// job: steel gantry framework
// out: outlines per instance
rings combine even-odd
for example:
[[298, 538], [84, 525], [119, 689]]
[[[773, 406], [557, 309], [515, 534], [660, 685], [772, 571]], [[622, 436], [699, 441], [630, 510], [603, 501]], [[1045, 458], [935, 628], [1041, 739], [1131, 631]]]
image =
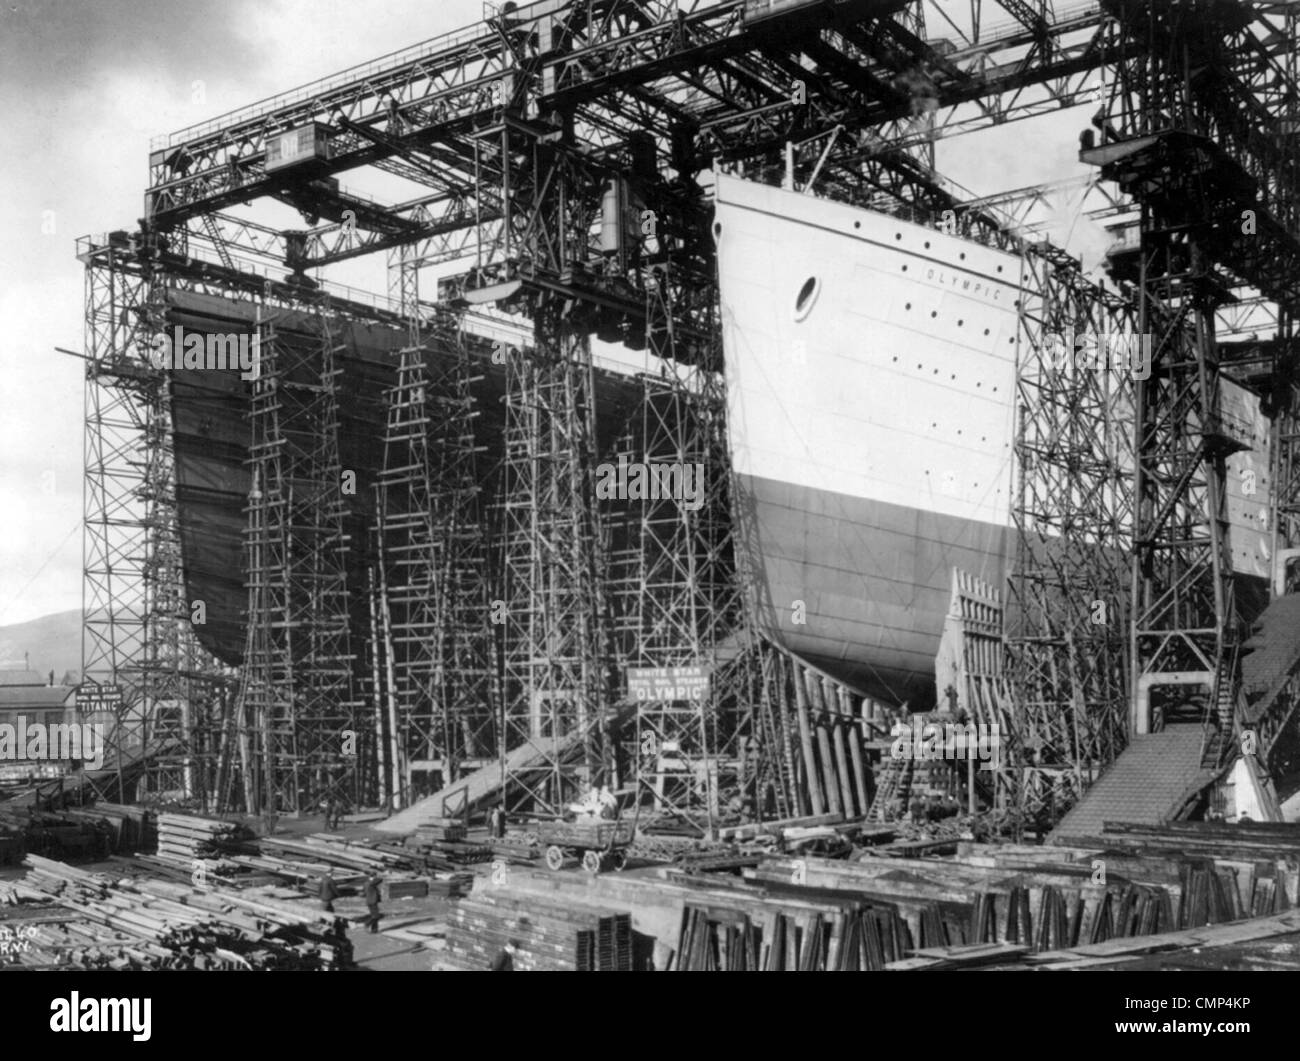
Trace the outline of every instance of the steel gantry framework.
[[[745, 578], [736, 576], [721, 513], [744, 508], [739, 497], [707, 504], [692, 526], [656, 510], [634, 515], [645, 598], [633, 623], [620, 609], [617, 537], [628, 516], [596, 503], [594, 465], [612, 455], [598, 425], [590, 336], [652, 346], [667, 374], [646, 387], [643, 453], [707, 453], [722, 462], [713, 257], [702, 171], [714, 165], [936, 223], [948, 210], [966, 235], [1018, 247], [992, 203], [972, 201], [933, 171], [935, 141], [1077, 105], [1109, 102], [1109, 123], [1125, 130], [1146, 101], [1136, 73], [1161, 42], [1136, 30], [1138, 4], [849, 0], [845, 3], [651, 0], [545, 0], [492, 12], [484, 21], [161, 139], [153, 145], [142, 235], [90, 258], [89, 320], [91, 370], [102, 374], [122, 349], [120, 315], [146, 296], [128, 289], [151, 267], [169, 283], [316, 314], [321, 295], [307, 273], [382, 250], [393, 253], [400, 297], [388, 305], [332, 298], [332, 310], [406, 331], [386, 396], [384, 470], [364, 491], [374, 499], [371, 600], [334, 613], [372, 632], [369, 656], [336, 645], [341, 668], [317, 712], [268, 699], [259, 715], [206, 707], [202, 728], [237, 735], [252, 772], [257, 726], [293, 715], [309, 730], [346, 721], [363, 733], [375, 781], [349, 780], [351, 797], [406, 802], [417, 763], [447, 778], [495, 753], [515, 803], [553, 812], [584, 783], [619, 780], [629, 761], [617, 726], [627, 713], [616, 663], [712, 661], [718, 673], [694, 753], [709, 778], [709, 758], [755, 747], [772, 807], [811, 806], [810, 786], [827, 798], [836, 741], [801, 756], [789, 689], [761, 632], [732, 620]], [[168, 479], [161, 457], [140, 471], [87, 456], [98, 498], [87, 518], [87, 669], [120, 676], [145, 659], [145, 572], [119, 559], [168, 540], [158, 521], [135, 515], [122, 532], [112, 518], [142, 479], [154, 490]], [[1060, 440], [1083, 428], [1084, 409], [1114, 410], [1117, 396], [1091, 392], [1081, 404], [1027, 370], [1020, 398], [1032, 407], [1020, 450], [1037, 460], [1025, 506], [1042, 528], [1082, 541], [1110, 537], [1124, 520], [1122, 500], [1089, 492], [1088, 475], [1123, 466], [1095, 425], [1086, 441], [1102, 462], [1069, 459]], [[489, 456], [471, 362], [429, 338], [434, 311], [417, 297], [418, 270], [453, 263], [441, 312], [489, 302], [532, 321], [533, 337], [506, 356], [501, 451]], [[1096, 674], [1035, 683], [1033, 710], [1071, 768], [1110, 753], [1116, 659]], [[251, 806], [299, 806], [346, 785], [323, 732], [296, 733], [314, 749], [303, 772], [276, 758], [275, 727], [262, 737], [264, 775], [242, 798]], [[165, 425], [159, 413], [113, 418], [125, 393], [144, 409], [144, 386], [116, 367], [112, 384], [87, 383], [102, 405], [88, 420], [88, 452], [125, 453]], [[1024, 366], [1041, 356], [1033, 338], [1054, 319], [1088, 317], [1100, 297], [1058, 277], [1061, 295], [1022, 336]], [[407, 201], [382, 202], [343, 190], [336, 175], [369, 166], [420, 187]], [[272, 608], [260, 602], [253, 532], [245, 562], [252, 645], [270, 646]], [[307, 227], [277, 230], [226, 212], [261, 199], [290, 204]], [[1028, 582], [1061, 590], [1097, 575], [1068, 548], [1049, 578], [1040, 556]], [[1041, 633], [1054, 651], [1087, 652], [1079, 609]], [[1256, 70], [1242, 91], [1272, 115], [1294, 85], [1294, 70], [1281, 91]], [[837, 691], [821, 697], [829, 733], [862, 706]], [[1091, 721], [1062, 730], [1049, 714], [1066, 702]], [[689, 815], [717, 802], [707, 785], [690, 790]], [[336, 466], [332, 456], [299, 488], [317, 492]], [[1273, 37], [1261, 44], [1269, 69], [1288, 42]], [[1277, 18], [1272, 4], [1245, 4], [1255, 22]], [[369, 689], [374, 702], [362, 712], [345, 686]], [[1264, 159], [1256, 176], [1272, 173], [1259, 142], [1233, 144]], [[1031, 269], [1070, 271], [1047, 253]], [[1241, 35], [1227, 46], [1234, 56], [1250, 51]], [[677, 615], [687, 597], [696, 602], [692, 620]], [[1063, 497], [1087, 507], [1070, 520]], [[315, 345], [323, 373], [328, 342]]]
[[[1151, 687], [1200, 679], [1205, 689], [1206, 767], [1216, 767], [1235, 753], [1243, 719], [1237, 660], [1245, 633], [1228, 542], [1226, 459], [1248, 445], [1245, 428], [1224, 411], [1221, 381], [1243, 374], [1217, 340], [1216, 322], [1220, 308], [1236, 299], [1234, 291], [1250, 287], [1279, 307], [1274, 360], [1247, 378], [1266, 393], [1283, 448], [1297, 405], [1292, 368], [1296, 354], [1291, 323], [1300, 294], [1300, 166], [1295, 127], [1297, 22], [1291, 4], [1159, 3], [1107, 0], [1108, 36], [1117, 48], [1127, 41], [1142, 47], [1117, 64], [1096, 147], [1082, 153], [1139, 202], [1141, 213], [1134, 279], [1140, 331], [1152, 335], [1153, 369], [1150, 379], [1138, 381], [1135, 399], [1135, 511], [1131, 648], [1136, 727], [1144, 732], [1151, 719], [1145, 707]], [[1293, 529], [1277, 507], [1285, 507], [1286, 487], [1273, 494], [1274, 553]], [[1283, 483], [1294, 475], [1289, 452], [1273, 469]]]

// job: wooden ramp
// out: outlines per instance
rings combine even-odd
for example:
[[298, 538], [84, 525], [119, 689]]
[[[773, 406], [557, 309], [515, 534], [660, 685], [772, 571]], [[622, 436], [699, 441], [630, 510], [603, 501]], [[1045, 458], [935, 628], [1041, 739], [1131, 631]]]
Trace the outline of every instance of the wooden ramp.
[[1096, 837], [1101, 835], [1106, 822], [1156, 824], [1170, 819], [1181, 807], [1191, 789], [1200, 782], [1211, 783], [1217, 771], [1203, 769], [1201, 762], [1203, 734], [1201, 725], [1172, 725], [1157, 733], [1137, 736], [1101, 777], [1066, 815], [1049, 836], [1049, 842], [1069, 844], [1071, 837]]
[[[506, 754], [504, 774], [501, 762], [491, 763], [449, 785], [373, 826], [375, 831], [397, 834], [412, 834], [423, 820], [432, 817], [458, 817], [467, 812], [473, 814], [485, 809], [500, 798], [504, 776], [524, 774], [532, 767], [543, 769], [556, 760], [580, 754], [584, 732], [578, 730], [560, 737], [537, 737], [515, 748]], [[612, 710], [611, 725], [617, 725], [632, 712], [632, 704], [620, 704]]]

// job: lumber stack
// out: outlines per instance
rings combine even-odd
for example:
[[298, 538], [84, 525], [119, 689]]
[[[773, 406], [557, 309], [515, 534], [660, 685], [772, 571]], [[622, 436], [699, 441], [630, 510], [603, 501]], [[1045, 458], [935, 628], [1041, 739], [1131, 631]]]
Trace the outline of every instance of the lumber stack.
[[[1064, 864], [1053, 860], [1041, 865], [1019, 864], [1012, 873], [999, 866], [976, 866], [953, 860], [862, 857], [857, 863], [808, 858], [802, 861], [805, 884], [869, 900], [894, 903], [908, 924], [912, 947], [923, 948], [998, 943], [1025, 945], [1033, 953], [1118, 938], [1167, 932], [1181, 927], [1183, 887], [1177, 868], [1109, 865], [1104, 883], [1095, 881], [1090, 863]], [[788, 882], [796, 868], [794, 860], [770, 858], [747, 875], [758, 881]], [[1144, 871], [1137, 879], [1127, 874], [1136, 869]]]
[[490, 847], [494, 858], [525, 864], [537, 861], [542, 855], [542, 848], [536, 841], [523, 834], [509, 833], [503, 838], [490, 840]]
[[173, 813], [162, 813], [157, 819], [158, 840], [157, 853], [159, 858], [189, 869], [199, 860], [219, 860], [224, 853], [253, 835], [239, 823]]
[[41, 925], [26, 964], [75, 966], [79, 968], [327, 970], [351, 967], [353, 955], [342, 923], [303, 904], [221, 888], [199, 888], [176, 882], [87, 872], [37, 856], [27, 856], [24, 886], [43, 895], [69, 916], [62, 923]]
[[468, 894], [471, 890], [474, 879], [473, 875], [468, 873], [438, 873], [429, 878], [427, 882], [428, 895], [445, 898], [459, 898]]
[[798, 901], [787, 904], [754, 903], [752, 899], [741, 899], [735, 907], [686, 902], [683, 912], [682, 927], [671, 966], [674, 971], [846, 971], [879, 970], [904, 957], [909, 947], [907, 927], [894, 909], [882, 904], [829, 902], [820, 904]]
[[44, 811], [16, 805], [0, 805], [0, 833], [18, 839], [7, 842], [8, 858], [20, 861], [19, 849], [47, 856], [89, 861], [101, 859], [112, 853], [114, 842], [112, 832], [104, 820], [97, 816], [61, 811]]
[[383, 845], [369, 845], [328, 834], [315, 834], [304, 838], [264, 837], [257, 844], [263, 855], [273, 854], [279, 857], [332, 866], [360, 873], [377, 872], [383, 875], [419, 869], [421, 860], [416, 853]]
[[99, 802], [84, 808], [70, 808], [61, 812], [67, 819], [97, 824], [107, 830], [110, 840], [110, 849], [113, 854], [125, 855], [140, 851], [154, 850], [158, 837], [156, 816], [146, 808], [127, 805]]
[[551, 901], [534, 895], [513, 894], [507, 889], [495, 889], [490, 892], [479, 892], [458, 902], [447, 920], [445, 965], [461, 970], [486, 970], [509, 941], [517, 944], [512, 966], [518, 971], [630, 971], [632, 967], [632, 932], [629, 916], [560, 899]]
[[422, 819], [418, 824], [414, 836], [417, 846], [431, 846], [445, 842], [460, 842], [466, 839], [467, 832], [465, 824], [457, 819], [432, 816]]

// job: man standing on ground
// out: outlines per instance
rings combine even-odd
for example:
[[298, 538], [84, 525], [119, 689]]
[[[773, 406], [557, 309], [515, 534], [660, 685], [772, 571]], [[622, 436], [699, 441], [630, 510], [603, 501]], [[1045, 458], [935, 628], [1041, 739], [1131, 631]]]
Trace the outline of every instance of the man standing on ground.
[[321, 879], [319, 889], [319, 896], [324, 912], [334, 913], [333, 900], [340, 894], [337, 885], [332, 875], [332, 869], [327, 869], [325, 874]]
[[377, 934], [380, 917], [379, 905], [380, 897], [380, 878], [378, 873], [372, 871], [368, 876], [364, 891], [364, 896], [368, 911], [367, 925], [369, 933]]

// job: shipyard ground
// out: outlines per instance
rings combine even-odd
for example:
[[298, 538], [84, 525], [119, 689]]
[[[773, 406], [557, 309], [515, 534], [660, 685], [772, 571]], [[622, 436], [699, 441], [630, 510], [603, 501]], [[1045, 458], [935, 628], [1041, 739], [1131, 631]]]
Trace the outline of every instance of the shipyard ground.
[[[452, 843], [411, 842], [411, 856], [474, 858], [448, 873], [399, 870], [399, 846], [365, 821], [325, 833], [320, 817], [279, 820], [271, 837], [229, 834], [235, 824], [162, 813], [160, 849], [166, 853], [182, 830], [228, 834], [205, 867], [211, 875], [196, 884], [185, 860], [138, 851], [69, 865], [35, 856], [0, 868], [0, 936], [7, 940], [6, 965], [35, 968], [321, 968], [396, 972], [487, 969], [511, 942], [516, 970], [785, 969], [1197, 969], [1264, 970], [1300, 968], [1300, 824], [1175, 823], [1144, 825], [1107, 823], [1102, 837], [1063, 844], [979, 843], [970, 838], [972, 821], [833, 824], [853, 845], [838, 859], [795, 851], [806, 833], [827, 827], [773, 823], [739, 828], [728, 844], [642, 836], [624, 871], [592, 874], [571, 863], [548, 871], [531, 833], [520, 827], [496, 843], [479, 827]], [[390, 865], [378, 933], [367, 930], [368, 906], [350, 868], [364, 862], [379, 851]], [[331, 865], [343, 885], [331, 922], [317, 899], [320, 875]], [[263, 904], [282, 915], [281, 928], [240, 918], [240, 902], [261, 916]]]

